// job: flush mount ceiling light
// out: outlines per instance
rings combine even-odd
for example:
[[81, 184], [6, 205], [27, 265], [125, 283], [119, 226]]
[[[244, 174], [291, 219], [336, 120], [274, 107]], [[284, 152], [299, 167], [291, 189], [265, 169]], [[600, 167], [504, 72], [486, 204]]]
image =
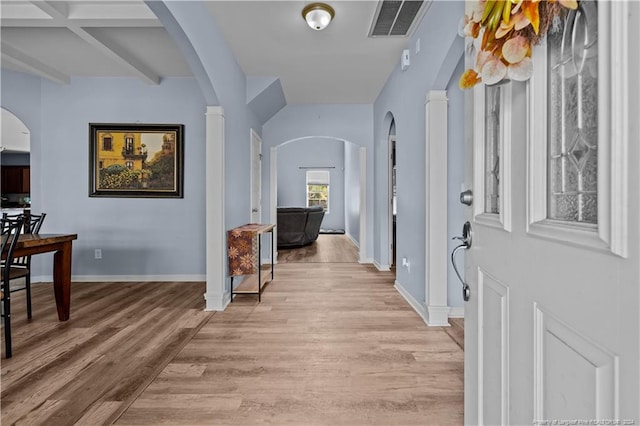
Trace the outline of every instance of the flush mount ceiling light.
[[335, 14], [335, 12], [333, 8], [327, 4], [323, 3], [313, 3], [306, 6], [302, 11], [302, 16], [310, 27], [315, 30], [322, 30], [328, 26]]

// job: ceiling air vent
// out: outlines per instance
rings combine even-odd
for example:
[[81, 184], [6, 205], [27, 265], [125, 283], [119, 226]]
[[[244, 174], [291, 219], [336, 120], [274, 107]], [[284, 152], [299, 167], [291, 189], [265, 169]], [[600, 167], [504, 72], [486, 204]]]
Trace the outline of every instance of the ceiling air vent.
[[384, 37], [395, 36], [404, 37], [409, 36], [427, 9], [427, 4], [431, 1], [399, 0], [382, 0], [378, 4], [375, 16], [369, 34], [370, 37]]

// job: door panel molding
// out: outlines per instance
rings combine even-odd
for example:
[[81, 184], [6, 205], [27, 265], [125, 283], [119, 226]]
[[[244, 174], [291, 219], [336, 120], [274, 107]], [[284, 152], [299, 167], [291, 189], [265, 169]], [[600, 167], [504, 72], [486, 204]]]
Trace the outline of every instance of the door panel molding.
[[[570, 388], [571, 367], [579, 363], [584, 363], [591, 371], [591, 377], [583, 375], [573, 378], [582, 380], [578, 383], [582, 392], [574, 392], [568, 395], [557, 395], [552, 399], [565, 399], [566, 405], [571, 406], [570, 396], [578, 394], [584, 396], [584, 381], [589, 382], [593, 387], [591, 394], [594, 404], [593, 419], [602, 420], [619, 419], [619, 357], [566, 324], [538, 304], [534, 302], [534, 422], [554, 418], [559, 414], [550, 413], [545, 405], [545, 401], [552, 397], [548, 394], [556, 392], [560, 394], [563, 390], [548, 386], [544, 379], [547, 368], [552, 365], [557, 369], [564, 369], [570, 372], [564, 377], [566, 388]], [[564, 345], [567, 350], [566, 353], [572, 355], [574, 359], [570, 362], [565, 360], [563, 368], [559, 350], [548, 349], [552, 338], [555, 346]]]
[[[478, 267], [478, 416], [478, 424], [500, 424], [505, 425], [509, 424], [509, 295], [509, 287], [482, 269]], [[495, 390], [486, 388], [499, 386], [498, 407], [494, 411], [499, 412], [499, 422], [494, 418], [489, 418], [487, 406], [495, 402], [489, 398], [496, 398]], [[486, 368], [485, 362], [489, 362], [495, 358], [486, 354], [489, 350], [499, 354], [499, 361], [500, 365], [498, 369]], [[485, 330], [498, 330], [499, 336], [494, 336], [494, 341], [488, 342], [489, 336]], [[500, 377], [486, 377], [486, 372], [496, 372]], [[498, 327], [484, 327], [491, 322]], [[499, 309], [490, 309], [495, 305], [499, 305]]]
[[582, 224], [547, 219], [547, 83], [547, 51], [544, 42], [533, 51], [534, 73], [527, 86], [528, 109], [527, 192], [527, 232], [532, 235], [568, 244], [612, 253], [625, 258], [628, 254], [628, 123], [628, 107], [629, 103], [628, 84], [628, 2], [598, 2], [598, 9], [598, 225]]

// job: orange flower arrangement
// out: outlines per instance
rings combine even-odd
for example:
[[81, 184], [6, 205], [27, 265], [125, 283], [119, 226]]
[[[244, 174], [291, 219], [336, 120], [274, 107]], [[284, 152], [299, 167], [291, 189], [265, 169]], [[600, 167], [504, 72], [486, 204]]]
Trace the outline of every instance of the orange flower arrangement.
[[562, 14], [567, 9], [578, 9], [578, 0], [478, 0], [474, 5], [470, 15], [465, 15], [463, 35], [477, 39], [481, 36], [475, 67], [464, 72], [459, 81], [459, 87], [463, 89], [471, 88], [480, 82], [490, 85], [495, 84], [506, 78], [516, 81], [526, 81], [531, 77], [533, 70], [531, 58], [532, 47], [544, 37], [553, 23], [554, 18]]

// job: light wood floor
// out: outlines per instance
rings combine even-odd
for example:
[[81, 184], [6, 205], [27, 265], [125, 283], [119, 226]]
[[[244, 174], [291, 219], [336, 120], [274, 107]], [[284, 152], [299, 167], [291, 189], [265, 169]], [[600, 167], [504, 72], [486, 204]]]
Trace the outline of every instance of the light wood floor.
[[1, 425], [17, 424], [66, 425], [78, 424], [93, 425], [112, 423], [163, 369], [196, 333], [212, 314], [204, 311], [203, 295], [205, 290], [204, 283], [72, 283], [71, 318], [68, 322], [58, 322], [51, 284], [33, 285], [33, 319], [28, 323], [24, 301], [24, 292], [12, 293], [13, 358], [4, 359], [4, 334], [2, 329], [1, 392]]
[[73, 283], [71, 321], [58, 323], [50, 285], [36, 285], [34, 291], [34, 319], [27, 323], [23, 305], [23, 292], [14, 294], [14, 358], [2, 360], [2, 424], [83, 425], [113, 424], [126, 425], [253, 425], [257, 424], [326, 425], [396, 425], [463, 424], [463, 351], [459, 341], [461, 328], [428, 328], [393, 287], [394, 274], [378, 272], [373, 266], [354, 263], [283, 263], [276, 265], [276, 278], [266, 289], [259, 305], [255, 296], [237, 296], [223, 313], [202, 312], [204, 284], [180, 283]]
[[358, 263], [358, 249], [346, 235], [340, 234], [320, 234], [315, 242], [309, 245], [298, 248], [282, 248], [278, 249], [278, 263]]
[[224, 312], [216, 313], [119, 419], [117, 425], [165, 424], [180, 425], [224, 424], [229, 425], [281, 424], [300, 425], [428, 425], [463, 424], [463, 350], [442, 328], [429, 328], [393, 288], [393, 274], [378, 272], [373, 266], [354, 264], [309, 264], [289, 263], [276, 265], [276, 278], [265, 291], [260, 305], [251, 296], [239, 296]]

